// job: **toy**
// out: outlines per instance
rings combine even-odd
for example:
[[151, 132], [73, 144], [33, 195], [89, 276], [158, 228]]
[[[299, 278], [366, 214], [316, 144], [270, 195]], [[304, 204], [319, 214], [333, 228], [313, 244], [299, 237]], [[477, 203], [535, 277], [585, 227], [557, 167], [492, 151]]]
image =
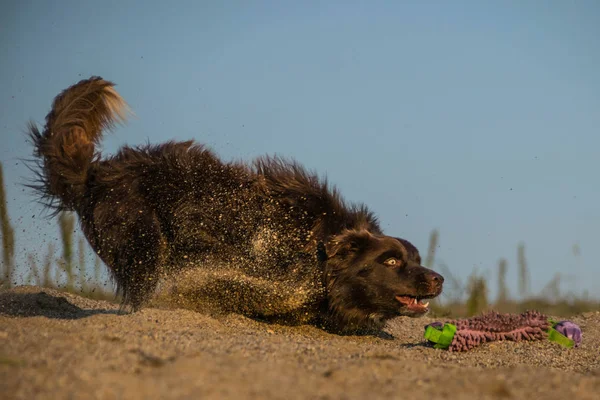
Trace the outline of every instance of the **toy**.
[[528, 311], [521, 314], [502, 314], [495, 312], [490, 312], [473, 318], [452, 320], [444, 324], [440, 322], [435, 322], [425, 326], [425, 338], [437, 348], [446, 349], [450, 351], [467, 351], [486, 342], [507, 340], [518, 341], [526, 340], [530, 341], [548, 339], [568, 348], [577, 347], [581, 344], [582, 334], [580, 327], [569, 320], [557, 322], [550, 319], [545, 315], [536, 311]]

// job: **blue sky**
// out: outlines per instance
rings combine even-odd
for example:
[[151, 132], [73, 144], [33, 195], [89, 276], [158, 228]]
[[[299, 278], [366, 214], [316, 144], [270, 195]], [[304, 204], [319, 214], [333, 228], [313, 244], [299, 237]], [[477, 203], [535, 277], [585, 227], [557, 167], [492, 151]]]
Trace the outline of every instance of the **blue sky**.
[[440, 229], [439, 262], [445, 263], [456, 276], [464, 279], [476, 268], [495, 280], [497, 259], [507, 257], [512, 294], [516, 293], [517, 244], [525, 242], [534, 291], [539, 291], [557, 272], [566, 277], [563, 289], [600, 297], [598, 256], [593, 253], [600, 236], [600, 182], [598, 178], [600, 149], [600, 3], [593, 1], [562, 2], [480, 1], [261, 2], [229, 1], [224, 2], [82, 1], [3, 1], [0, 6], [0, 159], [5, 167], [9, 205], [17, 235], [17, 252], [22, 261], [28, 252], [40, 253], [50, 241], [59, 240], [55, 222], [40, 218], [41, 208], [21, 185], [30, 174], [18, 159], [32, 154], [22, 130], [30, 117], [41, 123], [56, 93], [82, 78], [97, 74], [115, 82], [137, 116], [104, 141], [104, 152], [113, 153], [120, 145], [193, 138], [211, 146], [225, 159], [249, 159], [268, 152], [293, 157], [335, 183], [349, 201], [364, 202], [378, 214], [387, 233], [408, 238], [426, 253], [430, 231]]

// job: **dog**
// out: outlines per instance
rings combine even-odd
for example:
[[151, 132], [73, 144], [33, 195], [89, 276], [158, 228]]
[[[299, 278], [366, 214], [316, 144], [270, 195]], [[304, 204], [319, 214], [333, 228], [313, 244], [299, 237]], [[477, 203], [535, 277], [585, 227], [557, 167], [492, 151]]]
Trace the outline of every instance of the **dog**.
[[442, 293], [444, 277], [422, 266], [418, 250], [408, 240], [384, 235], [375, 215], [366, 206], [346, 204], [334, 186], [294, 161], [275, 156], [260, 157], [251, 163], [223, 162], [209, 149], [192, 141], [174, 142], [134, 147], [124, 146], [115, 155], [103, 158], [97, 148], [104, 133], [126, 120], [130, 109], [111, 83], [99, 77], [91, 77], [69, 87], [55, 98], [42, 131], [31, 121], [28, 126], [28, 135], [33, 145], [35, 181], [31, 184], [42, 203], [56, 213], [73, 210], [78, 216], [82, 230], [90, 245], [108, 267], [126, 306], [135, 311], [146, 305], [160, 289], [186, 301], [204, 302], [226, 311], [261, 319], [312, 323], [339, 332], [381, 329], [389, 319], [399, 316], [418, 317], [428, 313], [428, 300]]

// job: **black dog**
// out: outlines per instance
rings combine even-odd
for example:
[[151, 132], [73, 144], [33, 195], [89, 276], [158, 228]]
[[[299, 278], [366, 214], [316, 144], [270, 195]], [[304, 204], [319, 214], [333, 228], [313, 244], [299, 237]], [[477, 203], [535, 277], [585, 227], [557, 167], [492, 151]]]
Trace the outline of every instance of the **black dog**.
[[340, 331], [381, 328], [388, 319], [402, 315], [419, 316], [428, 312], [428, 303], [421, 301], [441, 294], [443, 277], [422, 266], [418, 250], [407, 241], [383, 235], [376, 219], [364, 206], [348, 206], [327, 183], [294, 162], [272, 157], [260, 158], [251, 165], [221, 162], [211, 151], [191, 141], [123, 148], [114, 156], [102, 159], [96, 147], [104, 131], [125, 120], [127, 105], [110, 83], [96, 76], [75, 84], [56, 97], [42, 133], [32, 122], [28, 130], [35, 148], [37, 182], [34, 186], [45, 204], [56, 211], [71, 210], [78, 214], [82, 228], [90, 244], [110, 269], [126, 304], [138, 309], [154, 295], [159, 282], [171, 282], [171, 292], [183, 301], [200, 300], [222, 309], [257, 317], [316, 323]]

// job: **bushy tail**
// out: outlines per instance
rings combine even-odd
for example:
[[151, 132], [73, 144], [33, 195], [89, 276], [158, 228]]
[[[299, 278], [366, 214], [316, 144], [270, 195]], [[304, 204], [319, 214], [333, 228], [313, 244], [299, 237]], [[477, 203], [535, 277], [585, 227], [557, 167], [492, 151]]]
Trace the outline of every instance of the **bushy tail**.
[[110, 130], [117, 124], [125, 121], [129, 109], [126, 103], [113, 87], [114, 84], [99, 77], [92, 77], [81, 81], [63, 91], [54, 99], [51, 110], [47, 116], [44, 129], [41, 133], [34, 122], [29, 122], [28, 133], [34, 147], [35, 166], [33, 169], [37, 176], [37, 182], [30, 186], [37, 190], [41, 200], [57, 212], [64, 210], [76, 210], [85, 193], [85, 186], [90, 166], [100, 157], [95, 148], [102, 136], [103, 130]]

